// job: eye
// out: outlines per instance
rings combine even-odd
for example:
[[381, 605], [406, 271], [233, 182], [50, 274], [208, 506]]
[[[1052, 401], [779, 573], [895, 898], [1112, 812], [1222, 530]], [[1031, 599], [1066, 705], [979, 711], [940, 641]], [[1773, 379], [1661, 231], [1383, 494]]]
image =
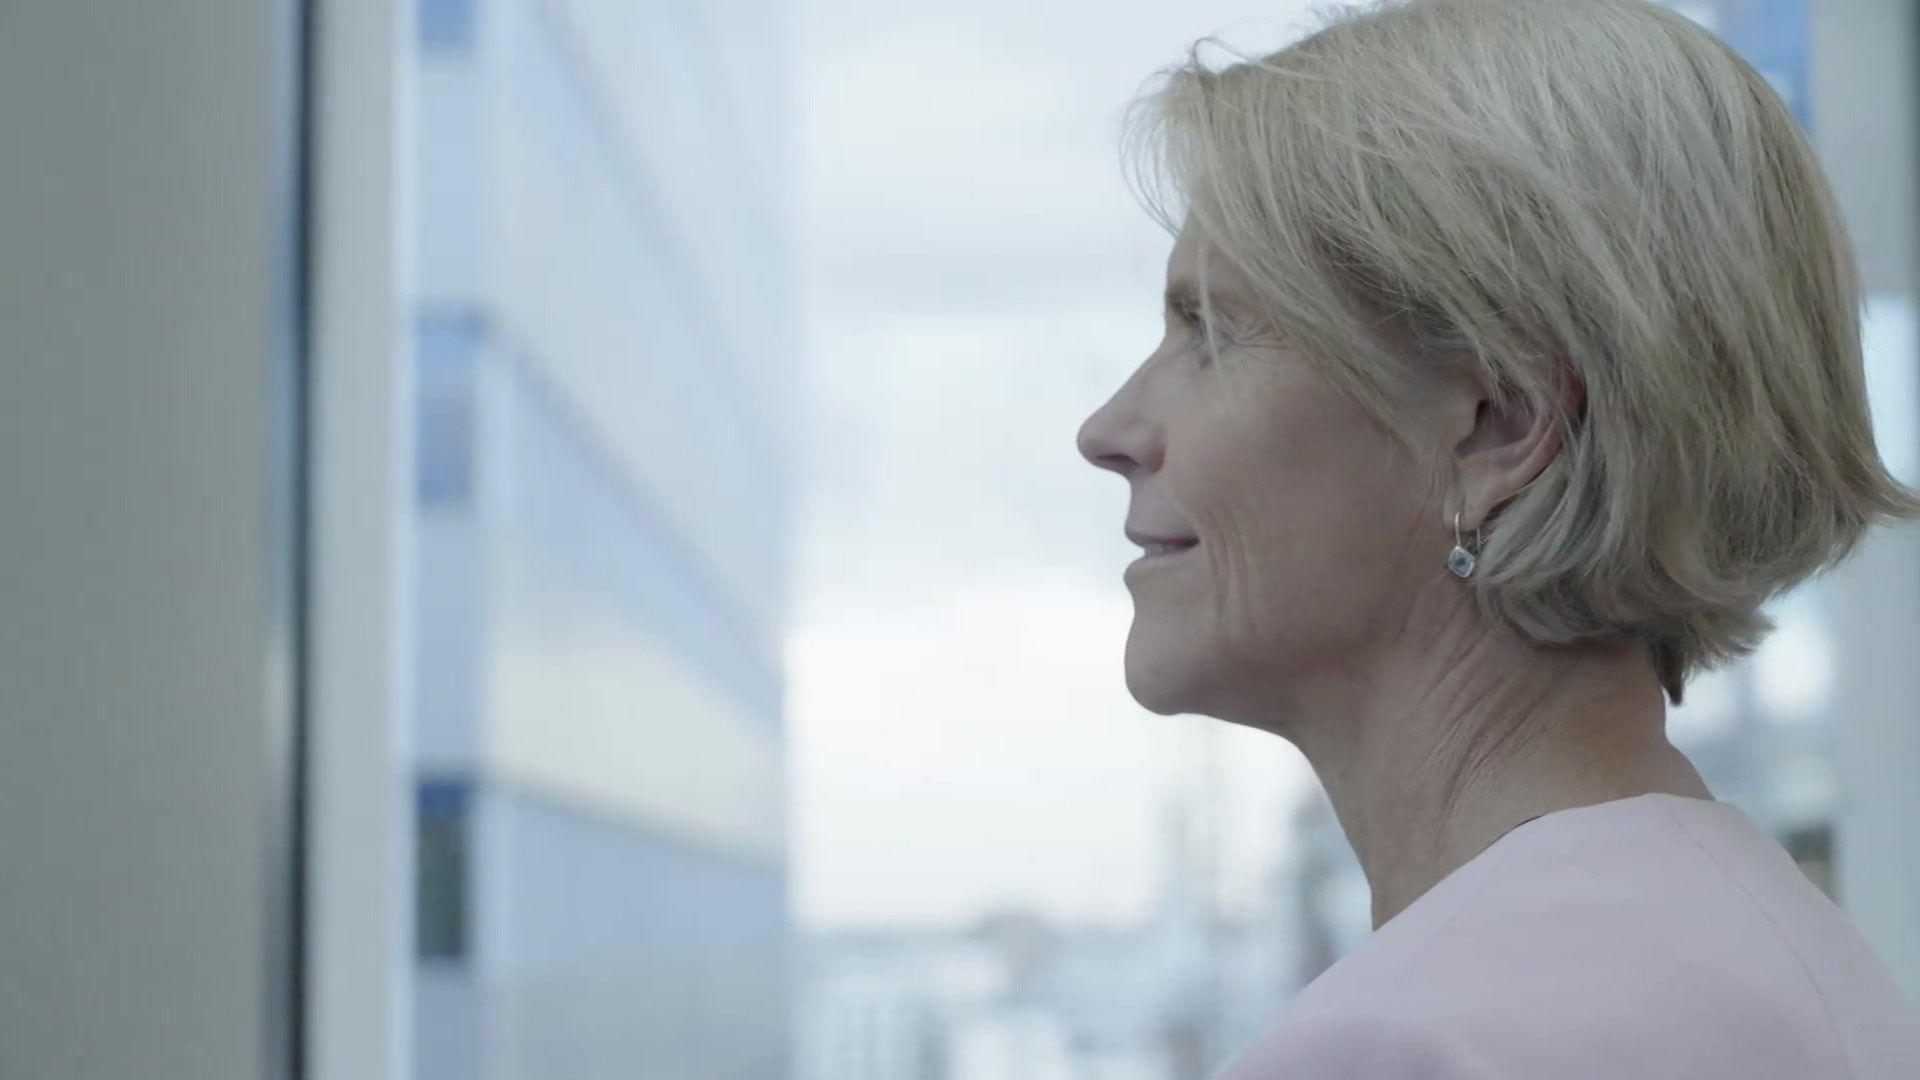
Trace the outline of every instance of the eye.
[[1204, 325], [1199, 314], [1195, 309], [1183, 304], [1172, 305], [1170, 310], [1180, 324], [1196, 336], [1204, 337]]
[[1189, 305], [1179, 304], [1171, 308], [1178, 321], [1192, 334], [1194, 350], [1204, 357], [1206, 353], [1206, 326], [1197, 310]]

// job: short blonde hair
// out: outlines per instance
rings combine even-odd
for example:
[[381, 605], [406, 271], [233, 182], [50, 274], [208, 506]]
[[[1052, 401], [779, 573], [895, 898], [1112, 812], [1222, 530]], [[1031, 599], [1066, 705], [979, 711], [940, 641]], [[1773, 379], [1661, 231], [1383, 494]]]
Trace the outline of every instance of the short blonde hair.
[[[1749, 652], [1774, 628], [1763, 603], [1849, 555], [1875, 521], [1920, 516], [1920, 496], [1889, 475], [1874, 446], [1861, 358], [1859, 272], [1831, 191], [1806, 137], [1769, 83], [1727, 45], [1685, 17], [1639, 0], [1403, 0], [1338, 9], [1320, 30], [1272, 54], [1209, 71], [1198, 57], [1205, 37], [1128, 107], [1122, 143], [1131, 182], [1159, 223], [1174, 234], [1190, 219], [1207, 253], [1228, 259], [1255, 291], [1267, 316], [1258, 326], [1205, 321], [1233, 336], [1270, 333], [1302, 348], [1409, 450], [1420, 418], [1421, 367], [1444, 362], [1477, 363], [1499, 402], [1554, 409], [1566, 437], [1550, 466], [1487, 521], [1481, 572], [1468, 582], [1482, 611], [1542, 643], [1625, 638], [1645, 646], [1674, 705], [1691, 675]], [[1585, 408], [1571, 417], [1556, 405], [1555, 376], [1563, 363], [1585, 386]]]

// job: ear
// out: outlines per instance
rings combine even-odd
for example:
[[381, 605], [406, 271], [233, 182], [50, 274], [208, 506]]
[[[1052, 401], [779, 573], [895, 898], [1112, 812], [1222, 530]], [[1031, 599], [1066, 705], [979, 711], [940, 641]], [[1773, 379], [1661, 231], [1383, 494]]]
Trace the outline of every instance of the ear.
[[[1491, 388], [1480, 382], [1471, 431], [1455, 446], [1455, 466], [1462, 498], [1462, 525], [1477, 527], [1499, 506], [1517, 494], [1536, 478], [1561, 450], [1565, 434], [1560, 417], [1552, 407], [1532, 407], [1520, 401], [1503, 410], [1496, 406]], [[1568, 419], [1580, 416], [1585, 404], [1585, 386], [1564, 356], [1555, 360], [1554, 398]]]

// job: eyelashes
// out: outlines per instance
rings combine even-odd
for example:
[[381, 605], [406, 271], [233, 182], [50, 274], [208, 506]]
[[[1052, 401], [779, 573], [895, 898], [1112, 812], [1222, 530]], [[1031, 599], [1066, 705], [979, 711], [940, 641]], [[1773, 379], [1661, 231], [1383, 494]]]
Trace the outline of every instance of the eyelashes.
[[[1207, 353], [1207, 328], [1198, 311], [1186, 305], [1176, 305], [1172, 310], [1177, 319], [1189, 332], [1193, 339], [1193, 350], [1204, 357]], [[1225, 337], [1216, 330], [1214, 336], [1216, 342], [1225, 342]]]

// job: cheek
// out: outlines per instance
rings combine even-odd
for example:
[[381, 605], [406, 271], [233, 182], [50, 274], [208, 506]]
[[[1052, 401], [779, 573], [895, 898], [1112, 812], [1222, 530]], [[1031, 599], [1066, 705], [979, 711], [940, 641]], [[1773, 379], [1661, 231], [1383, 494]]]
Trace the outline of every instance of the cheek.
[[1264, 409], [1250, 408], [1209, 428], [1198, 446], [1187, 481], [1195, 497], [1194, 520], [1204, 539], [1215, 547], [1208, 553], [1222, 633], [1263, 642], [1302, 636], [1333, 642], [1359, 632], [1395, 574], [1420, 494], [1404, 462], [1391, 453], [1386, 435], [1350, 405], [1315, 392], [1266, 398]]

